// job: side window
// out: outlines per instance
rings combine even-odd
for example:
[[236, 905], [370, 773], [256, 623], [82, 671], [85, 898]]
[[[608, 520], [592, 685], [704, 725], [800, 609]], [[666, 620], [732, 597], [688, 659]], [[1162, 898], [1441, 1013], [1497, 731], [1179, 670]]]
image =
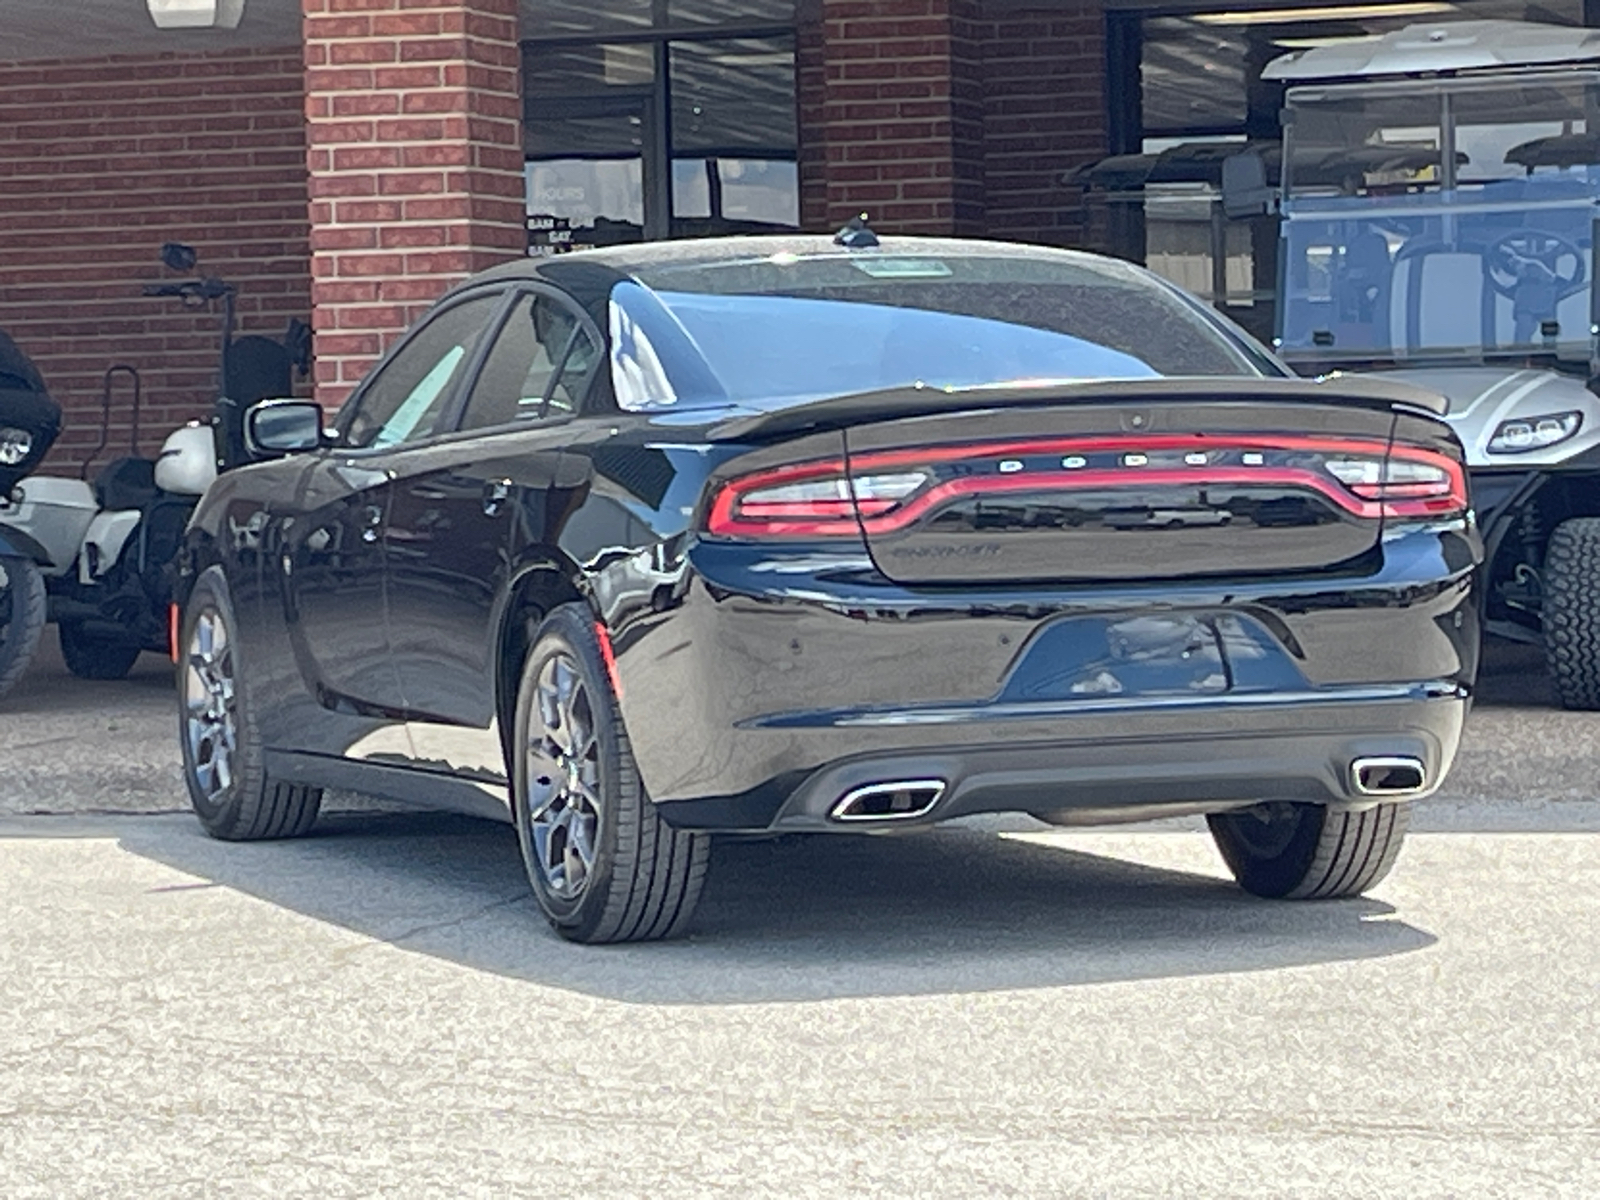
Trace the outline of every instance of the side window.
[[536, 294], [521, 297], [509, 316], [476, 381], [461, 421], [462, 429], [479, 429], [576, 413], [598, 355], [592, 339], [572, 309], [548, 295]]
[[423, 439], [435, 432], [439, 418], [449, 406], [454, 387], [470, 359], [478, 337], [501, 301], [500, 293], [466, 300], [435, 314], [363, 390], [357, 410], [345, 433], [348, 446], [382, 448]]

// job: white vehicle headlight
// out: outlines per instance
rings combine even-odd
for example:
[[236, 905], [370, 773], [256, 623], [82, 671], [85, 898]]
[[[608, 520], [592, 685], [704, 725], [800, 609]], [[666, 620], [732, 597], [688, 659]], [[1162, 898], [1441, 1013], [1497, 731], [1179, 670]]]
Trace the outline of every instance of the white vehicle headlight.
[[33, 447], [33, 434], [29, 431], [13, 427], [0, 427], [0, 465], [13, 466], [20, 464], [27, 458]]
[[1545, 448], [1572, 437], [1582, 425], [1582, 412], [1570, 411], [1527, 418], [1515, 418], [1504, 421], [1498, 426], [1488, 444], [1488, 451], [1495, 453], [1519, 453]]

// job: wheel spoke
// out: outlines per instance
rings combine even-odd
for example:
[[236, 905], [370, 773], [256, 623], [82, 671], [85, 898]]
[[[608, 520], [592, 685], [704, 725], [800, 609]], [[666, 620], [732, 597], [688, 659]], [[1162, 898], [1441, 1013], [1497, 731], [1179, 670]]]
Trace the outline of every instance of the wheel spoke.
[[236, 701], [231, 649], [225, 623], [215, 610], [205, 609], [197, 616], [185, 660], [183, 697], [189, 756], [197, 788], [208, 799], [214, 799], [234, 783], [233, 759], [237, 751]]
[[534, 697], [525, 749], [524, 820], [529, 839], [530, 863], [542, 885], [552, 896], [567, 901], [580, 898], [594, 870], [601, 830], [602, 812], [597, 735], [588, 687], [575, 661], [559, 650], [548, 657], [534, 676]]

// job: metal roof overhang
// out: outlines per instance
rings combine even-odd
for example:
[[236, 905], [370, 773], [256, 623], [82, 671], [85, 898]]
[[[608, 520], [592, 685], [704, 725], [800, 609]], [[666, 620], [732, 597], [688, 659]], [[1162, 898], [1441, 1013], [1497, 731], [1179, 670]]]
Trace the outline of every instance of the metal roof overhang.
[[1423, 22], [1377, 37], [1294, 52], [1272, 60], [1261, 73], [1264, 79], [1294, 82], [1536, 67], [1600, 61], [1600, 31], [1505, 20]]

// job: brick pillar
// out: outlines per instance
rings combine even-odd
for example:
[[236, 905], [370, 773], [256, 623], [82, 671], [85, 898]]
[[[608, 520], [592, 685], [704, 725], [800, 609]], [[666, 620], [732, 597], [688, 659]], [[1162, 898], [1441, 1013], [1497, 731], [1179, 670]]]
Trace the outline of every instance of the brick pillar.
[[317, 399], [328, 407], [339, 404], [376, 358], [439, 294], [471, 273], [525, 253], [525, 210], [516, 0], [303, 0], [306, 77], [306, 106]]
[[809, 228], [834, 228], [864, 210], [881, 231], [935, 234], [979, 233], [983, 214], [983, 101], [979, 42], [974, 21], [974, 0], [820, 0], [820, 24], [801, 30], [799, 49], [804, 219]]

